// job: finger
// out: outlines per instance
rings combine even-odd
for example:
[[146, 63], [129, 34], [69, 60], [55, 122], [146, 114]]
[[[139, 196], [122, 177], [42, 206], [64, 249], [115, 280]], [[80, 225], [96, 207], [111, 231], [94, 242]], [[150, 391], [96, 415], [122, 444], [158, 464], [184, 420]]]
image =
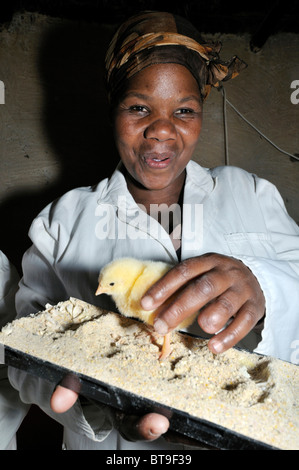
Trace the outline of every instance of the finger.
[[222, 331], [209, 340], [208, 346], [211, 351], [216, 354], [224, 352], [230, 348], [234, 346], [243, 338], [249, 333], [263, 315], [262, 309], [255, 309], [251, 302], [246, 302], [241, 308], [237, 315], [229, 325]]
[[124, 438], [131, 441], [152, 441], [159, 438], [162, 435], [167, 432], [169, 427], [169, 423], [168, 419], [164, 416], [156, 413], [150, 413], [140, 418], [135, 416], [125, 416], [122, 423], [119, 427], [119, 431]]
[[216, 270], [212, 270], [207, 273], [197, 277], [187, 284], [173, 300], [173, 301], [163, 307], [157, 314], [154, 321], [155, 330], [160, 334], [166, 334], [175, 328], [187, 318], [192, 316], [203, 307], [214, 299], [215, 299], [228, 289], [229, 285], [229, 279]]
[[178, 264], [169, 271], [147, 291], [141, 300], [142, 309], [151, 310], [157, 308], [179, 289], [197, 276], [204, 273], [210, 269], [215, 265], [215, 260], [213, 256], [203, 255], [202, 256], [188, 259]]
[[228, 321], [237, 314], [240, 309], [247, 299], [245, 295], [245, 291], [240, 293], [232, 289], [229, 289], [226, 291], [216, 299], [201, 309], [200, 314], [198, 317], [198, 323], [202, 330], [210, 334], [214, 334], [218, 332], [223, 328], [224, 328]]
[[52, 395], [50, 403], [52, 410], [56, 413], [61, 413], [65, 412], [71, 408], [75, 403], [77, 401], [78, 395], [75, 391], [66, 388], [60, 385], [58, 385]]

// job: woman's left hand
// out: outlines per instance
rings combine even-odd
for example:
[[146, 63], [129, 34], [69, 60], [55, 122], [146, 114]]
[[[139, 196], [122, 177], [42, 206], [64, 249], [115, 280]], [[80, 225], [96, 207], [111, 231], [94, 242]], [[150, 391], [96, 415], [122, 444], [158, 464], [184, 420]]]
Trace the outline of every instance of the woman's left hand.
[[178, 264], [150, 288], [141, 301], [142, 307], [147, 310], [151, 310], [161, 306], [173, 295], [173, 299], [157, 315], [154, 326], [157, 332], [164, 335], [174, 329], [185, 319], [200, 310], [198, 317], [199, 326], [206, 332], [215, 335], [209, 341], [209, 348], [214, 353], [221, 353], [237, 344], [256, 324], [265, 314], [265, 299], [258, 281], [251, 271], [238, 259], [214, 253], [209, 253], [200, 256], [188, 259]]
[[[169, 427], [169, 420], [164, 416], [157, 413], [149, 413], [142, 416], [133, 416], [120, 413], [115, 413], [115, 424], [118, 430], [124, 438], [130, 441], [152, 441], [157, 439], [167, 432]], [[51, 408], [56, 413], [63, 413], [69, 410], [76, 402], [79, 396], [78, 392], [67, 388], [60, 384], [55, 389], [51, 398]], [[76, 376], [71, 377], [66, 377], [66, 380], [61, 382], [77, 389]]]

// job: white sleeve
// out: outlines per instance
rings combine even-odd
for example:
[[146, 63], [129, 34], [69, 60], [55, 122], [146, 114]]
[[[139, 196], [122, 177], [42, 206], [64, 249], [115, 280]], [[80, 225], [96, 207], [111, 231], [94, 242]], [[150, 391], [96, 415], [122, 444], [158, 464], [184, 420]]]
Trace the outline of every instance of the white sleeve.
[[55, 258], [59, 227], [51, 227], [51, 232], [45, 216], [34, 220], [31, 226], [29, 234], [33, 244], [24, 255], [22, 261], [23, 277], [20, 282], [18, 291], [16, 295], [16, 308], [18, 317], [44, 310], [46, 303], [54, 304], [59, 300], [67, 300], [67, 295], [62, 282], [55, 273]]
[[[54, 304], [68, 297], [62, 282], [55, 272], [55, 259], [60, 227], [53, 222], [49, 228], [45, 210], [43, 217], [36, 218], [31, 226], [30, 235], [34, 245], [23, 256], [23, 276], [16, 297], [16, 302], [18, 317], [27, 315], [44, 309], [46, 303]], [[48, 415], [77, 434], [82, 434], [91, 439], [100, 441], [107, 437], [113, 427], [111, 410], [104, 406], [94, 407], [97, 420], [97, 427], [91, 426], [87, 421], [79, 399], [69, 411], [61, 414], [54, 413], [50, 406], [50, 401], [55, 385], [56, 385], [14, 368], [9, 367], [9, 379], [13, 386], [19, 391], [22, 402], [30, 404], [36, 404]]]
[[[18, 392], [12, 388], [7, 377], [7, 367], [4, 365], [0, 365], [0, 446], [0, 450], [4, 450], [8, 448], [29, 408], [20, 400]], [[9, 261], [4, 254], [0, 250], [0, 328], [14, 319], [16, 315], [15, 304], [15, 294], [18, 286], [19, 276], [14, 266]]]
[[49, 416], [61, 424], [77, 434], [82, 435], [93, 441], [101, 441], [107, 437], [113, 428], [113, 415], [111, 409], [103, 405], [95, 406], [87, 405], [86, 416], [89, 416], [88, 410], [92, 407], [93, 422], [88, 422], [85, 416], [84, 410], [79, 400], [66, 412], [58, 414], [53, 412], [49, 404], [55, 385], [45, 380], [33, 376], [17, 369], [9, 367], [9, 379], [13, 386], [19, 390], [20, 396], [24, 403], [36, 404]]
[[11, 321], [15, 318], [16, 314], [15, 303], [15, 295], [18, 288], [19, 277], [17, 271], [13, 265], [9, 261], [5, 255], [0, 251], [0, 329], [7, 323]]
[[262, 179], [256, 179], [256, 191], [264, 217], [271, 243], [276, 252], [276, 259], [247, 256], [238, 256], [251, 270], [258, 280], [264, 293], [266, 301], [266, 312], [261, 341], [255, 351], [264, 354], [271, 355], [290, 362], [299, 364], [299, 228], [292, 218], [288, 215], [281, 197], [274, 185]]

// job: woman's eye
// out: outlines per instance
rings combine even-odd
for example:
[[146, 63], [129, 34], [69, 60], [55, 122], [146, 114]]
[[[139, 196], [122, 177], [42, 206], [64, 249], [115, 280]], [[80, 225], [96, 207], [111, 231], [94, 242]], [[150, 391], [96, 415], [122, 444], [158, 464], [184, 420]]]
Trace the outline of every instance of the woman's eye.
[[144, 106], [140, 105], [132, 105], [134, 106], [130, 106], [129, 110], [132, 112], [139, 112], [137, 113], [147, 112], [147, 110]]
[[194, 110], [190, 108], [182, 108], [180, 109], [175, 113], [180, 114], [190, 114], [194, 113]]

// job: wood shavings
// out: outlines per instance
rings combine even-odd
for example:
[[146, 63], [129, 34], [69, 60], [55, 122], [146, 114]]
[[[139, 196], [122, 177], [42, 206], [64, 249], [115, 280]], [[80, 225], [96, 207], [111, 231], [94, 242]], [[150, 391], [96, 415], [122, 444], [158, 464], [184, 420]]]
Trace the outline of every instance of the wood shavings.
[[297, 366], [277, 359], [232, 349], [220, 355], [215, 356], [208, 350], [207, 341], [176, 332], [172, 334], [171, 355], [162, 362], [158, 360], [163, 338], [154, 333], [152, 328], [142, 323], [111, 312], [107, 312], [84, 302], [72, 298], [55, 306], [47, 305], [45, 312], [18, 319], [5, 326], [0, 334], [0, 342], [14, 348], [107, 383], [212, 422], [254, 439], [282, 449], [299, 449], [299, 371]]

